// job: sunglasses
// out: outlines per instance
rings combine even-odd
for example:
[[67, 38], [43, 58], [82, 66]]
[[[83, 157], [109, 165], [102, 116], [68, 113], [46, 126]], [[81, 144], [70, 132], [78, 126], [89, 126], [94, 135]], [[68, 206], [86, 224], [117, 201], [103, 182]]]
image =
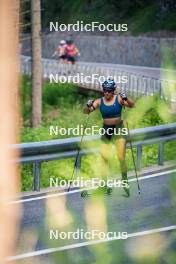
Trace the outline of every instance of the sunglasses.
[[112, 90], [110, 90], [106, 89], [108, 90], [104, 89], [103, 92], [106, 93], [112, 93]]

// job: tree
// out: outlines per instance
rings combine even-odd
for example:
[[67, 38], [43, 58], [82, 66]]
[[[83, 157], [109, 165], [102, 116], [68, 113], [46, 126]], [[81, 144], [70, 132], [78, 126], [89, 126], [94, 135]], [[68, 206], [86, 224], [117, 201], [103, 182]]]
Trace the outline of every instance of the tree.
[[31, 2], [32, 28], [32, 125], [33, 127], [37, 127], [39, 126], [41, 122], [42, 110], [42, 75], [41, 54], [41, 17], [40, 0], [32, 0]]

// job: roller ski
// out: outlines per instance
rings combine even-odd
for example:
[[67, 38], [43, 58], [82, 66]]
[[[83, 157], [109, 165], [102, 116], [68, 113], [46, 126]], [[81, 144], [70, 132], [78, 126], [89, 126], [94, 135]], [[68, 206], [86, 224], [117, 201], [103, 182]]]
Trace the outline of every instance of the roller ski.
[[104, 187], [100, 187], [94, 190], [83, 190], [81, 193], [81, 197], [84, 198], [94, 194], [96, 195], [100, 195], [98, 194], [102, 195], [106, 194], [107, 195], [111, 195], [111, 194], [113, 190], [111, 187], [106, 186]]

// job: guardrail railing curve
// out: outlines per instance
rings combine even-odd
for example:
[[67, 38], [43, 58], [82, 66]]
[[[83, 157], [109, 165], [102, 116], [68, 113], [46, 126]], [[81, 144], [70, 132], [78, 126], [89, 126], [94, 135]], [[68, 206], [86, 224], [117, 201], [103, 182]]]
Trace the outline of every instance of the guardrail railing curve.
[[[90, 76], [93, 74], [97, 74], [97, 76], [102, 76], [107, 77], [112, 74], [117, 80], [125, 75], [127, 80], [126, 84], [122, 81], [118, 83], [118, 88], [122, 91], [127, 91], [132, 94], [140, 96], [141, 95], [152, 96], [156, 93], [158, 93], [161, 99], [165, 98], [165, 99], [170, 101], [174, 103], [176, 102], [176, 81], [174, 80], [157, 79], [157, 78], [150, 77], [135, 73], [135, 74], [128, 71], [122, 71], [118, 69], [102, 65], [101, 67], [93, 64], [88, 64], [81, 62], [82, 64], [70, 65], [59, 63], [55, 60], [51, 60], [42, 58], [43, 72], [43, 78], [50, 79], [52, 75], [65, 76], [70, 76], [70, 75], [74, 76], [77, 74], [82, 74], [85, 76]], [[21, 72], [24, 74], [31, 75], [31, 58], [26, 56], [21, 55]], [[93, 82], [81, 82], [77, 84], [78, 86], [89, 89], [96, 90], [101, 90], [101, 86], [97, 78], [93, 78]]]
[[[16, 148], [21, 154], [20, 158], [15, 162], [22, 163], [33, 163], [33, 191], [40, 191], [40, 176], [41, 166], [42, 162], [71, 158], [75, 157], [79, 148], [80, 144], [80, 137], [73, 137], [75, 138], [70, 138], [54, 140], [37, 142], [16, 144], [17, 145], [12, 145], [12, 148]], [[176, 123], [172, 123], [170, 124], [157, 126], [144, 128], [135, 129], [130, 131], [131, 138], [127, 137], [127, 148], [129, 148], [129, 140], [132, 139], [132, 144], [136, 149], [136, 162], [137, 170], [140, 171], [142, 167], [142, 150], [143, 146], [157, 144], [158, 146], [158, 165], [164, 165], [164, 143], [170, 141], [176, 140]], [[84, 136], [84, 143], [80, 153], [76, 168], [77, 176], [81, 168], [81, 160], [82, 156], [92, 153], [96, 153], [99, 154], [99, 148], [87, 148], [85, 144], [96, 141], [101, 139], [99, 135], [92, 136]]]

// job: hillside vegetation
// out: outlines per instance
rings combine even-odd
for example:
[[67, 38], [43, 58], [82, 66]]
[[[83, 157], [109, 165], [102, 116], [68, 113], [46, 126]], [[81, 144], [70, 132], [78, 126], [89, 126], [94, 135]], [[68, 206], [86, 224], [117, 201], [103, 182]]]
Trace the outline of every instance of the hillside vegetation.
[[[43, 30], [46, 30], [49, 26], [50, 21], [54, 22], [58, 21], [60, 23], [73, 23], [80, 19], [86, 23], [96, 21], [107, 24], [108, 23], [127, 23], [129, 30], [132, 34], [136, 34], [148, 32], [165, 30], [166, 31], [176, 31], [176, 4], [175, 0], [133, 0], [135, 1], [127, 0], [66, 0], [52, 0], [52, 5], [50, 0], [41, 0], [42, 18], [42, 24]], [[30, 1], [25, 1], [22, 5], [22, 10], [30, 10]], [[30, 21], [30, 13], [26, 13], [23, 18], [26, 23]], [[30, 31], [30, 27], [26, 27], [26, 31]]]

